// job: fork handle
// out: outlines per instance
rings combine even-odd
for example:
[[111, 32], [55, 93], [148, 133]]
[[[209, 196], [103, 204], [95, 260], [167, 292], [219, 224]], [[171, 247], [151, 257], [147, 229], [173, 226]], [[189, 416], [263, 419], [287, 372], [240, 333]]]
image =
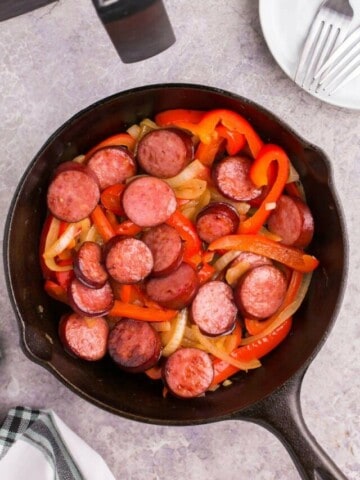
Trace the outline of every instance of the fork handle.
[[302, 480], [347, 480], [344, 475], [330, 458], [319, 445], [305, 424], [302, 413], [300, 403], [300, 391], [302, 379], [305, 372], [300, 372], [287, 382], [278, 390], [258, 403], [242, 411], [237, 417], [238, 419], [251, 421], [264, 427], [276, 435], [286, 448], [292, 458]]

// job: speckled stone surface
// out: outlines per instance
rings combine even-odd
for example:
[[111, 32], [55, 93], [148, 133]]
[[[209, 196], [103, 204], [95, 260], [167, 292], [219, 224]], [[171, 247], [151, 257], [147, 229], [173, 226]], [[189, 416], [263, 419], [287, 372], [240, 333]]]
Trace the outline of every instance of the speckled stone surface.
[[[167, 1], [166, 5], [177, 37], [176, 43], [162, 54], [135, 64], [123, 64], [116, 53], [89, 0], [61, 0], [54, 4], [0, 24], [0, 135], [1, 141], [0, 182], [1, 234], [12, 195], [26, 167], [51, 133], [76, 112], [103, 97], [133, 87], [160, 82], [190, 82], [224, 88], [252, 99], [285, 120], [302, 136], [325, 151], [332, 164], [333, 180], [344, 210], [350, 250], [350, 263], [345, 294], [335, 325], [322, 349], [310, 367], [304, 379], [301, 400], [305, 420], [312, 433], [350, 480], [360, 479], [360, 247], [359, 243], [360, 167], [360, 113], [331, 106], [321, 102], [298, 88], [279, 68], [270, 54], [262, 36], [256, 0]], [[214, 479], [299, 480], [299, 476], [286, 450], [272, 434], [259, 426], [244, 422], [234, 421], [191, 427], [166, 427], [141, 424], [112, 415], [77, 397], [46, 371], [28, 360], [21, 351], [16, 321], [7, 294], [4, 277], [1, 272], [0, 358], [0, 421], [10, 407], [20, 405], [53, 409], [79, 435], [103, 456], [117, 479], [196, 480]]]

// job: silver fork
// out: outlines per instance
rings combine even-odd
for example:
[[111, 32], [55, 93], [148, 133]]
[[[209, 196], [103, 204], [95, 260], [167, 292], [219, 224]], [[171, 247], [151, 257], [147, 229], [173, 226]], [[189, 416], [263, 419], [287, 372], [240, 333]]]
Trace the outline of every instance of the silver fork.
[[303, 88], [317, 91], [322, 78], [321, 76], [314, 79], [316, 73], [328, 59], [334, 48], [341, 44], [345, 38], [349, 29], [353, 15], [353, 10], [348, 0], [325, 0], [320, 6], [312, 23], [308, 32], [301, 54], [294, 80], [298, 84]]
[[334, 93], [336, 90], [355, 78], [360, 74], [360, 25], [334, 50], [327, 60], [315, 74], [313, 79], [318, 80], [318, 87], [330, 95]]

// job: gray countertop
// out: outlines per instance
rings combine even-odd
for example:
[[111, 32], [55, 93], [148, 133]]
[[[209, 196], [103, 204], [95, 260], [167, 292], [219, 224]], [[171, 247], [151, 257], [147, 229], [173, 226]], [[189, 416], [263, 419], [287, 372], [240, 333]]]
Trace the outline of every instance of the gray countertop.
[[[257, 1], [249, 0], [165, 2], [178, 40], [173, 46], [158, 56], [135, 64], [123, 64], [116, 53], [89, 0], [61, 0], [56, 3], [0, 24], [0, 136], [2, 144], [0, 178], [1, 234], [12, 196], [25, 168], [52, 132], [77, 111], [106, 96], [133, 87], [160, 82], [184, 82], [210, 85], [232, 91], [254, 100], [286, 121], [302, 136], [325, 151], [330, 158], [334, 183], [344, 210], [350, 250], [350, 263], [345, 294], [335, 325], [326, 342], [305, 376], [301, 396], [304, 418], [314, 436], [350, 480], [360, 479], [360, 290], [359, 202], [360, 198], [360, 113], [325, 104], [301, 90], [283, 73], [270, 54], [261, 33]], [[298, 480], [299, 476], [286, 450], [270, 432], [251, 423], [232, 421], [193, 427], [169, 427], [141, 424], [107, 413], [75, 395], [44, 369], [29, 361], [20, 350], [16, 319], [8, 298], [4, 277], [1, 273], [0, 358], [0, 421], [10, 407], [18, 405], [53, 409], [74, 431], [103, 456], [117, 479], [181, 479], [196, 480], [215, 479]]]

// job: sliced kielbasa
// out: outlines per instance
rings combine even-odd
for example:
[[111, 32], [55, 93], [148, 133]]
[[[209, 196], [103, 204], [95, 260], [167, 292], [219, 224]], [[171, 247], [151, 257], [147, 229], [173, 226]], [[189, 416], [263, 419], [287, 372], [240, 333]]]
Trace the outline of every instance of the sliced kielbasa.
[[123, 183], [127, 179], [136, 174], [136, 164], [132, 154], [126, 147], [120, 146], [108, 146], [96, 150], [90, 158], [87, 163], [88, 168], [92, 170], [99, 180], [100, 189], [103, 190], [109, 186], [119, 183]]
[[161, 178], [169, 178], [175, 176], [183, 170], [193, 158], [194, 149], [191, 136], [187, 133], [179, 129], [173, 128], [154, 130], [148, 133], [140, 140], [137, 151], [137, 160], [141, 167], [149, 174]]
[[108, 278], [108, 274], [102, 262], [102, 247], [95, 242], [90, 241], [86, 241], [79, 248], [74, 259], [74, 273], [79, 280], [86, 285], [93, 288], [99, 288], [104, 285]]
[[108, 314], [114, 303], [114, 297], [112, 289], [108, 281], [100, 288], [91, 288], [85, 285], [76, 278], [74, 278], [69, 285], [68, 292], [69, 302], [74, 311], [82, 315], [91, 317], [96, 316], [102, 316]]
[[108, 349], [110, 356], [119, 367], [127, 371], [135, 373], [144, 371], [156, 364], [159, 359], [161, 352], [161, 342], [159, 334], [155, 330], [149, 323], [132, 319], [125, 318], [118, 321], [112, 329], [109, 336]]
[[208, 205], [201, 210], [197, 216], [196, 221], [196, 227], [199, 237], [205, 242], [209, 243], [223, 236], [235, 233], [239, 225], [239, 217], [237, 212], [234, 207], [224, 202], [216, 202]]
[[125, 213], [132, 222], [141, 227], [153, 227], [165, 222], [175, 212], [177, 205], [176, 197], [170, 186], [162, 180], [154, 177], [143, 176], [131, 181], [128, 185], [123, 194], [122, 201]]
[[148, 246], [141, 240], [134, 238], [124, 238], [121, 236], [115, 236], [106, 244], [105, 263], [106, 269], [111, 277], [118, 282], [127, 284], [136, 283], [142, 280], [149, 275], [152, 270], [154, 262], [152, 254]]
[[59, 167], [48, 189], [47, 196], [47, 204], [50, 211], [56, 218], [70, 223], [77, 222], [89, 216], [99, 202], [100, 196], [100, 191], [98, 183], [94, 176], [86, 167], [75, 162], [66, 162], [67, 165]]
[[233, 292], [231, 287], [222, 281], [210, 281], [200, 287], [192, 303], [191, 312], [193, 321], [200, 329], [205, 334], [213, 336], [225, 334], [230, 332], [234, 328], [237, 314], [237, 308], [234, 302]]
[[197, 397], [205, 392], [209, 387], [213, 379], [214, 371], [211, 359], [207, 353], [199, 349], [190, 347], [188, 348], [180, 348], [168, 357], [164, 366], [163, 373], [164, 381], [172, 394], [178, 397], [185, 398]]
[[189, 265], [182, 262], [178, 269], [163, 277], [149, 279], [146, 283], [146, 293], [150, 298], [166, 308], [177, 309], [182, 309], [191, 303], [199, 287], [198, 277], [194, 269]]
[[152, 273], [153, 276], [161, 276], [169, 274], [179, 266], [182, 260], [183, 254], [183, 246], [181, 238], [178, 232], [172, 227], [166, 224], [162, 224], [146, 231], [142, 237], [143, 242], [148, 246], [152, 253], [154, 261]]
[[213, 171], [214, 182], [221, 193], [226, 197], [236, 201], [249, 201], [261, 195], [262, 189], [255, 186], [251, 180], [249, 175], [252, 161], [244, 156], [231, 156], [223, 159], [216, 165]]
[[89, 361], [93, 361], [100, 360], [106, 354], [109, 329], [108, 324], [104, 318], [96, 316], [91, 318], [80, 315], [76, 313], [70, 313], [62, 317], [59, 324], [59, 337], [65, 349], [70, 353], [82, 359]]
[[281, 237], [281, 243], [301, 248], [308, 246], [312, 239], [314, 231], [314, 222], [313, 217], [309, 208], [302, 200], [296, 197], [292, 197], [287, 195], [283, 195], [277, 200], [276, 207], [269, 217], [268, 222], [268, 227], [271, 232]]
[[287, 279], [283, 272], [278, 268], [272, 265], [263, 265], [251, 269], [244, 273], [234, 291], [234, 295], [235, 301], [239, 309], [244, 316], [250, 318], [264, 319], [275, 313], [282, 303], [287, 289]]

